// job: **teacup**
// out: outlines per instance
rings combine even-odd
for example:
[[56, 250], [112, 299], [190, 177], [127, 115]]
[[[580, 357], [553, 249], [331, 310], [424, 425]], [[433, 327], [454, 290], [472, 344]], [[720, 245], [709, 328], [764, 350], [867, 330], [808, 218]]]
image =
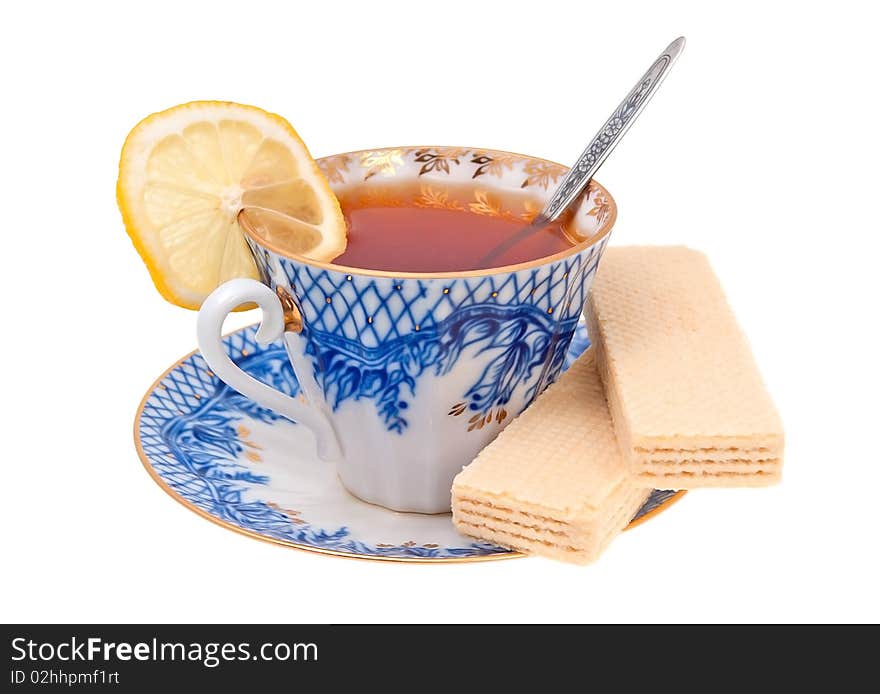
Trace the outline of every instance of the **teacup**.
[[[244, 234], [257, 262], [262, 282], [238, 278], [222, 285], [203, 303], [198, 320], [198, 343], [208, 365], [219, 378], [254, 401], [314, 431], [319, 457], [336, 464], [342, 484], [359, 499], [396, 510], [430, 513], [449, 512], [452, 477], [558, 377], [590, 285], [616, 217], [616, 205], [605, 189], [593, 182], [566, 227], [582, 241], [555, 255], [515, 265], [484, 270], [435, 273], [382, 272], [315, 261], [272, 247], [243, 223]], [[366, 151], [333, 156], [317, 161], [336, 192], [351, 185], [382, 187], [395, 179], [410, 183], [449, 181], [498, 192], [525, 189], [544, 202], [566, 170], [559, 165], [531, 157], [482, 149], [413, 147]], [[301, 389], [294, 398], [252, 378], [232, 363], [221, 342], [222, 323], [229, 312], [250, 301], [264, 312], [256, 338], [262, 343], [282, 338]], [[446, 158], [446, 166], [424, 166], [437, 158]]]

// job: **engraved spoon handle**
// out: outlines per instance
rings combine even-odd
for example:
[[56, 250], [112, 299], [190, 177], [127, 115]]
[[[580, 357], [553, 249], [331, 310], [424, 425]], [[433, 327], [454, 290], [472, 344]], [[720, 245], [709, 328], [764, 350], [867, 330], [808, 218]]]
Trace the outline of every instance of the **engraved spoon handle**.
[[539, 216], [543, 222], [552, 222], [575, 200], [588, 184], [590, 180], [636, 119], [658, 88], [683, 49], [685, 44], [685, 37], [679, 37], [669, 45], [655, 61], [598, 132], [566, 175]]

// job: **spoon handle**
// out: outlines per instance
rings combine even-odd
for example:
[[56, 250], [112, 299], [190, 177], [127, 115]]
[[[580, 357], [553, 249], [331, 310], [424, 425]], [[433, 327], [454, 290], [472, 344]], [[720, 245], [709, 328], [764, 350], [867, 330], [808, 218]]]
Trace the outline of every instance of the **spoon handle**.
[[641, 112], [658, 88], [685, 45], [685, 37], [679, 37], [668, 46], [641, 78], [587, 146], [558, 187], [552, 198], [542, 211], [540, 217], [549, 222], [554, 221], [584, 189], [605, 160]]

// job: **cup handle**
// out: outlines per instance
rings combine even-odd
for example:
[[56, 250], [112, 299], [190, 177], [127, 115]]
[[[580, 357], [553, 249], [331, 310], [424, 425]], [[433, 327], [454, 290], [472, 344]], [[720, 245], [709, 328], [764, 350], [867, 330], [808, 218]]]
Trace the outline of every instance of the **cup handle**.
[[230, 359], [222, 342], [222, 326], [227, 315], [240, 305], [250, 302], [256, 303], [262, 311], [262, 319], [255, 336], [258, 343], [264, 345], [282, 337], [284, 333], [284, 312], [280, 299], [265, 285], [251, 279], [232, 279], [219, 286], [204, 302], [199, 312], [197, 324], [197, 337], [199, 348], [210, 369], [225, 383], [261, 406], [268, 408], [312, 430], [316, 437], [318, 456], [327, 461], [338, 460], [342, 455], [340, 444], [326, 416], [317, 409], [263, 383], [245, 372]]

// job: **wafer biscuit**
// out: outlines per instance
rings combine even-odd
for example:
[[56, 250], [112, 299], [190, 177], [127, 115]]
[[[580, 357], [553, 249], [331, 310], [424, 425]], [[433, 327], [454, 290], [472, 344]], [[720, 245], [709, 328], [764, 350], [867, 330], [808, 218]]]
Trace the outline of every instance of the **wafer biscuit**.
[[452, 490], [453, 519], [460, 532], [518, 550], [577, 563], [594, 561], [612, 538], [626, 526], [651, 492], [638, 486], [628, 474], [617, 444], [592, 351], [582, 356], [530, 408], [518, 417], [454, 479]]
[[589, 331], [621, 449], [632, 471], [643, 485], [675, 490], [709, 486], [759, 486], [777, 481], [781, 473], [783, 442], [782, 424], [757, 370], [752, 354], [704, 254], [682, 247], [623, 247], [607, 249], [594, 283], [586, 312]]

